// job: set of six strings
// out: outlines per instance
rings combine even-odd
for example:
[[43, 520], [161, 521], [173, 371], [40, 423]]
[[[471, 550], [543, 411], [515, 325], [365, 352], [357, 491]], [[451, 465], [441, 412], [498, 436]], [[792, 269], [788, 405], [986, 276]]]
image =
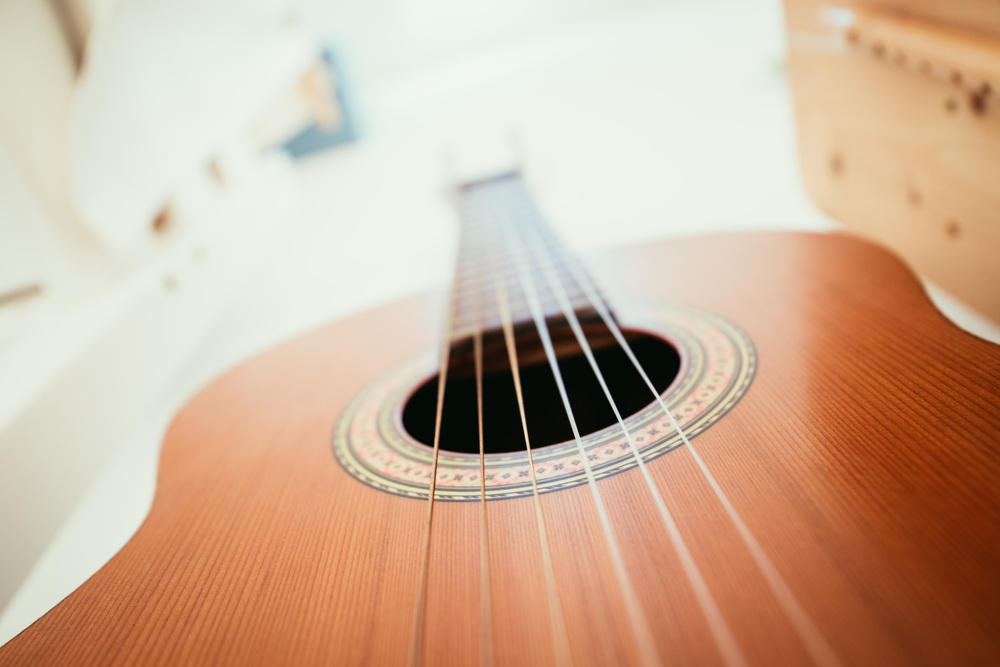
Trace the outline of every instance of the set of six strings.
[[[660, 664], [653, 637], [629, 576], [572, 411], [528, 258], [532, 256], [540, 267], [548, 287], [608, 401], [649, 490], [723, 660], [728, 665], [748, 664], [705, 582], [618, 409], [587, 340], [556, 265], [558, 259], [640, 375], [732, 521], [771, 590], [814, 662], [819, 665], [839, 665], [838, 659], [745, 524], [662, 399], [639, 362], [583, 266], [573, 256], [562, 251], [538, 212], [517, 173], [470, 186], [479, 200], [473, 213], [469, 193], [462, 199], [463, 225], [475, 222], [488, 226], [494, 237], [486, 239], [491, 251], [492, 274], [485, 284], [493, 288], [513, 380], [528, 459], [557, 664], [571, 664], [570, 647], [555, 580], [554, 566], [548, 543], [524, 408], [506, 273], [498, 278], [496, 248], [504, 248], [503, 266], [513, 265], [514, 273], [538, 332], [581, 458], [642, 664]], [[430, 545], [444, 399], [458, 292], [456, 284], [442, 340], [430, 486], [421, 565], [421, 573], [410, 662], [415, 667], [421, 662]], [[493, 655], [489, 587], [488, 535], [487, 531], [482, 380], [482, 296], [478, 289], [474, 301], [475, 316], [472, 334], [476, 379], [480, 465], [481, 551], [482, 664], [492, 664]]]

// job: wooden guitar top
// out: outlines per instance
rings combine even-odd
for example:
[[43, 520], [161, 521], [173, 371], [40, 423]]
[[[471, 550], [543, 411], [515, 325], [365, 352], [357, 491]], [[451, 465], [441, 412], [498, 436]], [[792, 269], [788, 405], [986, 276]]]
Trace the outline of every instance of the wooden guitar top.
[[[731, 320], [747, 333], [757, 353], [757, 374], [745, 395], [726, 415], [693, 440], [709, 469], [816, 629], [842, 664], [1000, 664], [1000, 348], [958, 330], [932, 306], [915, 277], [887, 251], [848, 237], [799, 234], [754, 234], [656, 242], [607, 253], [588, 264], [612, 302], [688, 304]], [[343, 409], [378, 375], [435, 345], [440, 315], [437, 299], [416, 298], [369, 311], [295, 339], [240, 365], [199, 392], [178, 415], [164, 439], [156, 496], [149, 516], [131, 541], [89, 581], [0, 650], [1, 665], [79, 664], [405, 664], [413, 638], [427, 502], [380, 491], [351, 477], [334, 457], [330, 440]], [[712, 489], [684, 446], [647, 464], [742, 654], [750, 664], [809, 664], [812, 656]], [[572, 660], [577, 665], [639, 664], [640, 657], [589, 488], [580, 486], [540, 495]], [[673, 664], [722, 664], [720, 649], [638, 470], [632, 469], [597, 482], [661, 661]], [[496, 664], [552, 664], [555, 647], [532, 497], [487, 502], [492, 640]], [[479, 503], [435, 502], [421, 660], [428, 665], [467, 665], [481, 662]]]

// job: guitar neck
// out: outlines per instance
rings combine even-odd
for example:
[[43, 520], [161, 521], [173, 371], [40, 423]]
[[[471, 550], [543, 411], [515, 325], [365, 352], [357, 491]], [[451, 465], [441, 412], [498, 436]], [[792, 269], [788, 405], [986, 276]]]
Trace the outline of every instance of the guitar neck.
[[453, 285], [451, 308], [451, 342], [457, 344], [469, 339], [479, 331], [486, 337], [502, 329], [498, 297], [502, 293], [508, 298], [511, 320], [516, 328], [523, 328], [533, 319], [525, 287], [532, 290], [544, 316], [555, 330], [566, 324], [558, 296], [563, 296], [582, 323], [599, 320], [593, 305], [576, 279], [582, 267], [548, 225], [519, 174], [513, 172], [463, 184], [458, 188], [458, 203], [461, 225], [459, 255]]

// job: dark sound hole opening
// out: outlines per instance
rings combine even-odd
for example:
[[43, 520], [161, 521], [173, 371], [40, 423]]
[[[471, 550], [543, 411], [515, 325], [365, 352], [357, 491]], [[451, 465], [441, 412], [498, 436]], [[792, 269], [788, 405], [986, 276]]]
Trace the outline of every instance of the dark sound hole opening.
[[[503, 350], [503, 338], [486, 336], [483, 355], [489, 362], [483, 377], [483, 404], [484, 448], [486, 453], [523, 451], [525, 447], [512, 375]], [[574, 439], [549, 363], [529, 344], [523, 346], [518, 340], [519, 363], [528, 429], [533, 449]], [[471, 355], [465, 354], [450, 368], [445, 390], [440, 447], [444, 451], [475, 454], [479, 452], [476, 384]], [[558, 342], [559, 364], [571, 406], [581, 435], [588, 435], [618, 422], [587, 360], [574, 340]], [[588, 337], [599, 367], [622, 415], [627, 417], [639, 411], [655, 399], [625, 353], [614, 341], [588, 331]], [[633, 330], [623, 330], [631, 348], [657, 390], [662, 393], [677, 376], [680, 366], [680, 354], [669, 342], [647, 333]], [[404, 429], [418, 441], [429, 446], [433, 445], [438, 379], [437, 373], [415, 391], [404, 406], [402, 417]]]

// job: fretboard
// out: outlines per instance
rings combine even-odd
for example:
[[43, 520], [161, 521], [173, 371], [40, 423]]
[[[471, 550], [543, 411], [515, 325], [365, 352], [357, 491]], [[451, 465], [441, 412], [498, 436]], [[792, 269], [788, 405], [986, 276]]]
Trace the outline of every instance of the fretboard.
[[515, 326], [530, 321], [532, 317], [525, 291], [525, 284], [531, 285], [546, 320], [559, 321], [563, 316], [557, 296], [550, 283], [556, 279], [572, 308], [583, 321], [593, 319], [596, 311], [573, 275], [582, 269], [545, 221], [519, 174], [509, 173], [461, 185], [458, 193], [461, 224], [461, 238], [452, 298], [452, 342], [459, 342], [471, 336], [478, 330], [485, 334], [502, 328], [497, 302], [497, 283], [502, 283], [509, 298], [511, 318]]

